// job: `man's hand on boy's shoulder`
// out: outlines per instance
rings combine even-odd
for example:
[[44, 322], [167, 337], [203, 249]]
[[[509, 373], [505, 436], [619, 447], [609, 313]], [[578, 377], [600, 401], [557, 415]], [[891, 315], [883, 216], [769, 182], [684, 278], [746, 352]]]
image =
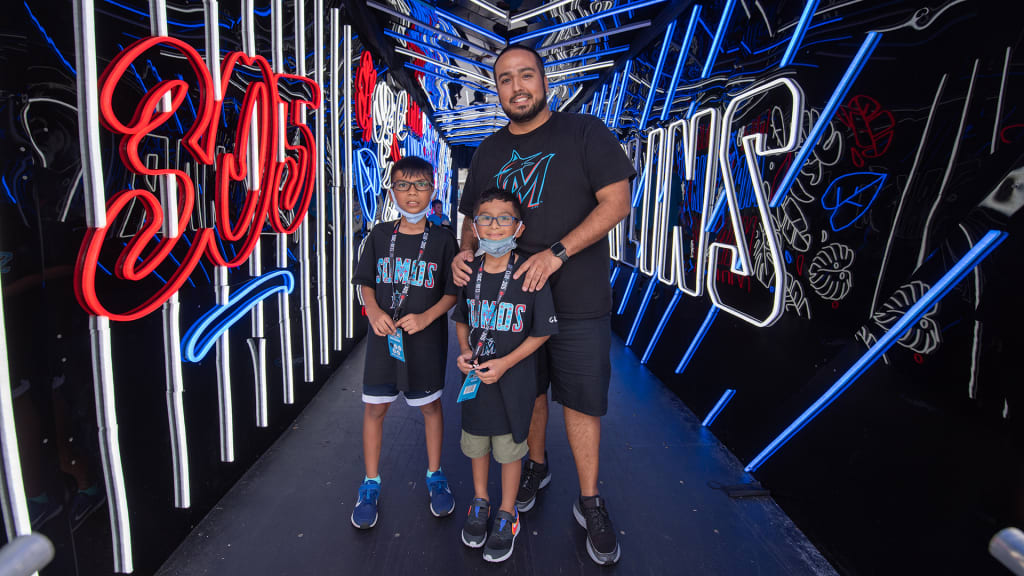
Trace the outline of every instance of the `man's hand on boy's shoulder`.
[[410, 335], [415, 334], [425, 329], [430, 323], [424, 314], [407, 314], [397, 321], [396, 326], [400, 328]]
[[470, 275], [472, 270], [469, 264], [474, 260], [473, 251], [469, 250], [462, 250], [455, 255], [452, 262], [452, 268], [453, 280], [456, 286], [464, 286], [468, 284], [470, 279]]

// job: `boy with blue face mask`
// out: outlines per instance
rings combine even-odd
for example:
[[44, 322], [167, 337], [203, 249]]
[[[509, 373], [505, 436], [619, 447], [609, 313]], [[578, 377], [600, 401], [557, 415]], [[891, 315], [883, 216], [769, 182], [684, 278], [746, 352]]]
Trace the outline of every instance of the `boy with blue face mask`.
[[[458, 400], [462, 403], [462, 426], [461, 449], [471, 459], [475, 495], [462, 531], [462, 543], [473, 548], [484, 546], [484, 560], [500, 563], [511, 555], [520, 527], [515, 503], [536, 392], [536, 351], [558, 328], [550, 289], [546, 286], [535, 292], [524, 292], [523, 280], [511, 277], [522, 260], [515, 255], [516, 240], [524, 230], [519, 199], [509, 191], [493, 188], [481, 194], [474, 215], [474, 229], [480, 247], [472, 264], [469, 284], [459, 289], [454, 314], [460, 350], [456, 365], [467, 376]], [[489, 536], [487, 528], [490, 509], [487, 487], [490, 452], [501, 465], [501, 505], [495, 514]]]
[[457, 249], [452, 234], [438, 226], [429, 225], [426, 217], [434, 191], [433, 166], [421, 157], [407, 156], [397, 161], [392, 168], [392, 199], [401, 219], [377, 224], [367, 238], [353, 278], [363, 297], [368, 326], [363, 382], [363, 448], [366, 472], [351, 518], [352, 525], [362, 529], [372, 528], [378, 521], [378, 501], [382, 485], [379, 472], [384, 418], [390, 404], [403, 394], [408, 405], [418, 407], [423, 414], [427, 454], [426, 486], [431, 514], [438, 517], [450, 515], [454, 508], [454, 499], [441, 466], [443, 418], [440, 398], [444, 387], [448, 337], [447, 312], [455, 302], [456, 288], [452, 282], [449, 264]]

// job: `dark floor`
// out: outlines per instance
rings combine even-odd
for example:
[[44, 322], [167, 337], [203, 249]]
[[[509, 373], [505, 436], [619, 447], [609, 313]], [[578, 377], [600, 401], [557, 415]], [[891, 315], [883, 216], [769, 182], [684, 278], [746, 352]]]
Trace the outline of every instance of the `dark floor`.
[[[365, 348], [361, 343], [292, 426], [221, 501], [161, 568], [160, 575], [215, 574], [219, 575], [430, 574], [608, 574], [781, 575], [832, 574], [836, 573], [769, 497], [734, 500], [708, 483], [735, 484], [751, 480], [736, 460], [680, 401], [646, 370], [618, 339], [613, 339], [610, 411], [603, 421], [601, 483], [622, 548], [622, 558], [615, 568], [598, 568], [585, 553], [585, 533], [572, 518], [571, 505], [578, 489], [560, 410], [552, 409], [548, 440], [553, 482], [540, 495], [536, 508], [522, 515], [522, 532], [511, 558], [498, 566], [483, 561], [480, 550], [467, 549], [459, 539], [464, 512], [473, 494], [469, 460], [459, 451], [458, 371], [450, 364], [444, 407], [447, 416], [443, 463], [457, 502], [456, 513], [441, 520], [430, 515], [423, 477], [427, 467], [420, 411], [397, 401], [386, 419], [381, 471], [383, 481], [379, 523], [369, 531], [356, 530], [348, 520], [362, 479], [360, 382]], [[491, 464], [491, 499], [499, 498], [498, 467]]]

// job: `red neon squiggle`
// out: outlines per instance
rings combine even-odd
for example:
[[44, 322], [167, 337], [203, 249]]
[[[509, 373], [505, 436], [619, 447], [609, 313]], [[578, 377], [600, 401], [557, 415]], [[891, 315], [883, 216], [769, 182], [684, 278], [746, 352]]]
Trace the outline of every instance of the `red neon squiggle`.
[[406, 123], [410, 131], [414, 133], [418, 137], [422, 138], [424, 130], [423, 129], [423, 119], [420, 108], [416, 102], [411, 96], [407, 94], [407, 104]]
[[356, 73], [355, 86], [355, 112], [357, 123], [361, 130], [363, 141], [370, 142], [373, 130], [372, 107], [373, 92], [376, 85], [377, 75], [373, 65], [372, 57], [368, 51], [363, 51]]
[[[198, 230], [186, 255], [168, 281], [142, 304], [125, 312], [113, 312], [101, 303], [96, 292], [96, 272], [104, 241], [110, 235], [109, 226], [136, 199], [146, 215], [142, 228], [121, 251], [113, 271], [118, 279], [135, 282], [142, 280], [163, 264], [181, 237], [161, 237], [147, 256], [141, 255], [150, 242], [159, 235], [165, 214], [158, 198], [148, 190], [130, 189], [117, 192], [107, 203], [106, 226], [88, 229], [80, 249], [75, 276], [75, 289], [78, 302], [88, 313], [122, 321], [136, 320], [156, 310], [184, 284], [205, 254], [214, 265], [236, 267], [248, 260], [266, 220], [276, 233], [293, 233], [303, 221], [312, 198], [315, 142], [311, 131], [299, 121], [301, 104], [316, 110], [321, 104], [321, 88], [308, 78], [284, 74], [274, 74], [267, 60], [237, 52], [229, 54], [222, 64], [222, 86], [228, 86], [237, 63], [259, 69], [261, 79], [248, 83], [235, 136], [234, 150], [216, 157], [218, 169], [214, 190], [217, 230], [227, 241], [242, 241], [242, 247], [232, 259], [220, 253], [214, 228]], [[185, 42], [169, 37], [148, 37], [135, 42], [115, 57], [100, 78], [101, 123], [110, 131], [122, 135], [118, 151], [125, 166], [137, 174], [149, 176], [171, 175], [177, 183], [179, 199], [177, 207], [178, 231], [185, 230], [194, 208], [195, 192], [190, 176], [177, 169], [148, 169], [138, 153], [143, 138], [170, 120], [187, 96], [190, 86], [183, 80], [162, 81], [144, 94], [128, 124], [121, 121], [113, 111], [113, 94], [128, 70], [144, 52], [159, 45], [177, 50], [187, 60], [197, 78], [199, 98], [195, 121], [182, 138], [183, 147], [201, 164], [214, 165], [214, 146], [224, 102], [215, 99], [211, 75], [199, 54]], [[250, 169], [258, 171], [260, 186], [247, 191], [237, 222], [230, 222], [229, 195], [231, 184], [244, 181]], [[286, 104], [285, 126], [299, 129], [300, 145], [285, 144], [286, 159], [277, 161], [278, 115], [274, 112], [282, 104]], [[283, 101], [276, 85], [281, 78], [306, 83], [313, 97]], [[255, 122], [259, 153], [259, 166], [248, 166], [247, 154], [251, 122]], [[171, 102], [167, 110], [157, 111], [158, 104], [168, 94]], [[291, 222], [286, 224], [281, 217], [281, 211], [294, 211]]]

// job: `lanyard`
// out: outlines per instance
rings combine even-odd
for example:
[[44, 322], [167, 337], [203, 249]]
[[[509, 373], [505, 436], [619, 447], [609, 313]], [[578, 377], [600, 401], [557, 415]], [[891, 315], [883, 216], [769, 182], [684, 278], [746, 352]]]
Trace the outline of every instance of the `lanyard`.
[[[515, 258], [514, 255], [510, 255], [509, 261], [500, 286], [497, 298], [495, 302], [495, 311], [492, 321], [496, 324], [500, 308], [500, 304], [507, 289], [512, 272]], [[475, 290], [474, 299], [478, 320], [478, 324], [483, 324], [480, 320], [482, 316], [481, 288], [484, 269], [484, 264], [482, 261], [475, 280]], [[490, 331], [490, 326], [484, 326], [473, 352], [470, 364], [475, 363], [482, 351], [484, 343]]]
[[[397, 320], [401, 309], [407, 297], [412, 278], [415, 273], [422, 258], [427, 244], [430, 224], [426, 222], [417, 258], [411, 265], [400, 295], [393, 311], [393, 320]], [[396, 224], [390, 241], [389, 254], [389, 262], [392, 269], [391, 280], [392, 278], [393, 303], [394, 301], [394, 286], [398, 268], [395, 256], [395, 250], [397, 237], [401, 222], [401, 218]]]

